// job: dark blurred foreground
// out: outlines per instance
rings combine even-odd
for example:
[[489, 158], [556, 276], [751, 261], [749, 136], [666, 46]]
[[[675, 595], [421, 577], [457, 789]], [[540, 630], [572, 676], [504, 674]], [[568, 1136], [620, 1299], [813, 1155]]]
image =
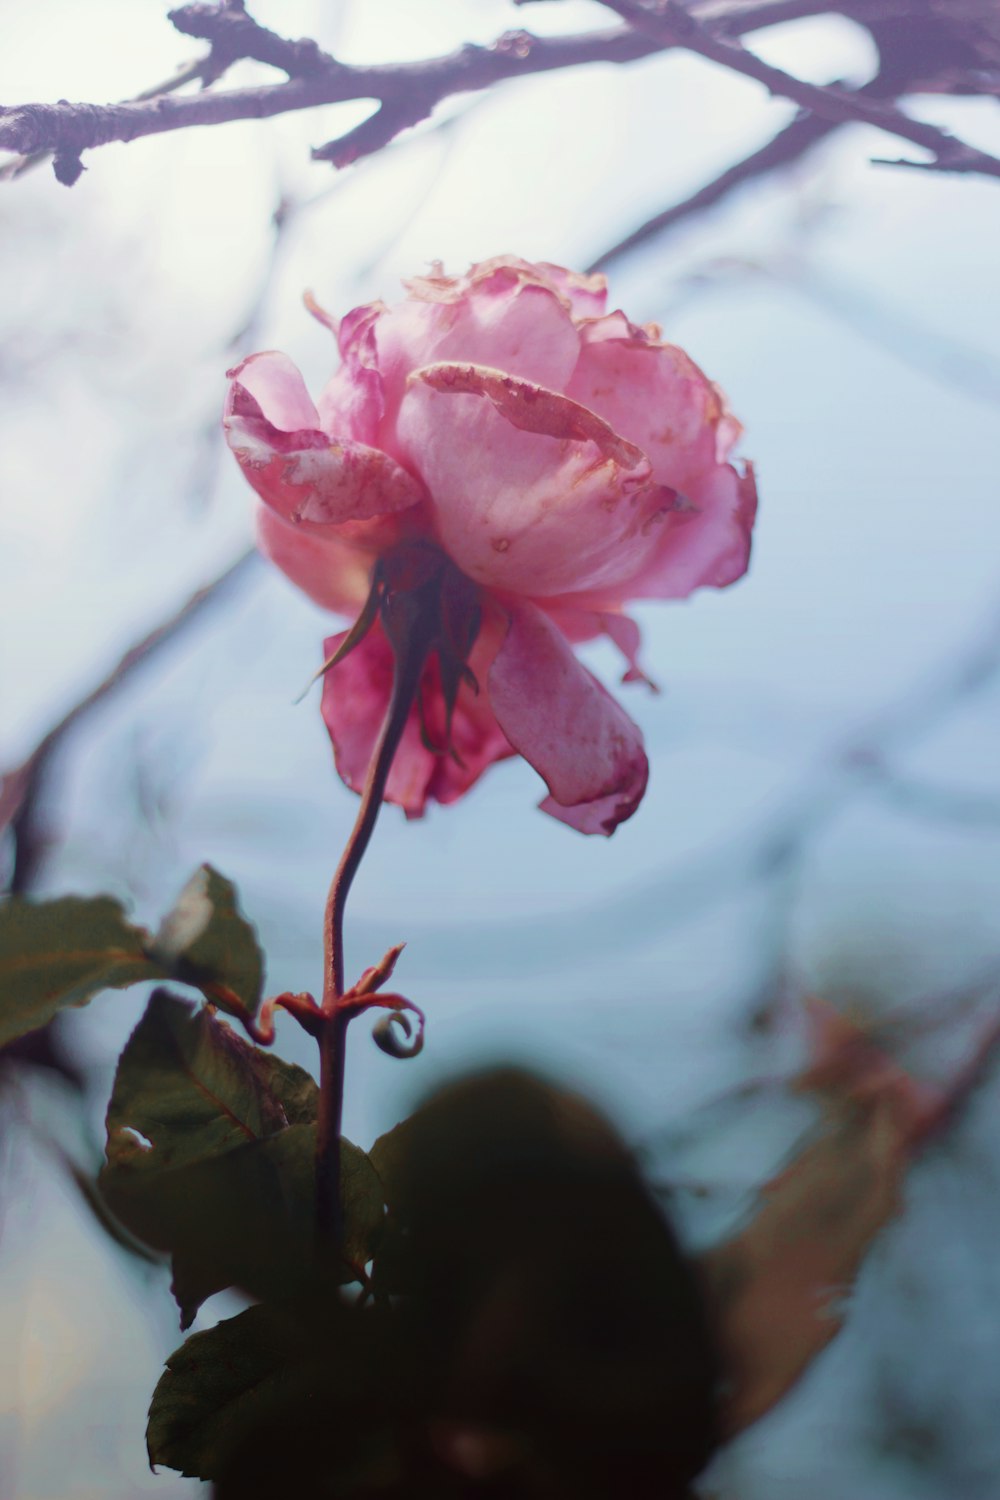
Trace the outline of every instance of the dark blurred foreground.
[[200, 1357], [232, 1331], [228, 1375], [246, 1391], [236, 1404], [226, 1398], [227, 1370], [218, 1371], [219, 1430], [213, 1438], [218, 1500], [276, 1496], [533, 1496], [682, 1497], [718, 1442], [716, 1398], [720, 1372], [697, 1277], [614, 1132], [586, 1103], [516, 1070], [498, 1070], [454, 1084], [391, 1134], [378, 1162], [391, 1210], [368, 1296], [349, 1307], [331, 1287], [253, 1309], [186, 1344], [161, 1386], [190, 1380]]

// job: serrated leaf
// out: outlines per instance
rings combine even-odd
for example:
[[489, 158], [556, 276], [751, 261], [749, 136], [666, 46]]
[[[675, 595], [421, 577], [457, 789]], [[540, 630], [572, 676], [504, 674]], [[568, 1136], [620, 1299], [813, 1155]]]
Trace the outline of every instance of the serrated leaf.
[[90, 898], [69, 897], [38, 903], [13, 898], [0, 905], [0, 1047], [48, 1023], [61, 1009], [82, 1006], [101, 991], [165, 977], [165, 970], [146, 952], [148, 934], [128, 921], [121, 905], [109, 896]]
[[[217, 1022], [209, 1012], [159, 989], [153, 996], [120, 1057], [107, 1116], [109, 1164], [156, 1174], [275, 1133], [289, 1123], [271, 1083], [270, 1055], [246, 1043], [226, 1024]], [[149, 1148], [140, 1145], [136, 1135], [149, 1139]]]
[[[135, 1236], [172, 1256], [175, 1294], [187, 1327], [205, 1298], [234, 1284], [264, 1298], [311, 1274], [315, 1259], [315, 1120], [318, 1107], [317, 1085], [305, 1071], [245, 1042], [226, 1024], [163, 991], [157, 991], [122, 1055], [108, 1112], [107, 1162], [100, 1185], [111, 1209]], [[381, 1184], [364, 1153], [345, 1140], [342, 1149], [345, 1281], [371, 1257], [384, 1214]]]
[[265, 1306], [251, 1308], [205, 1332], [194, 1335], [169, 1357], [152, 1397], [146, 1436], [150, 1464], [163, 1464], [189, 1477], [211, 1480], [219, 1477], [234, 1446], [240, 1442], [253, 1420], [254, 1408], [267, 1412], [293, 1379], [292, 1368], [301, 1350], [301, 1337], [288, 1321]]
[[173, 909], [164, 920], [153, 942], [153, 950], [173, 977], [201, 989], [208, 999], [225, 1011], [238, 1017], [255, 1015], [262, 999], [263, 959], [254, 928], [238, 909], [235, 886], [207, 863], [187, 882]]
[[192, 1337], [170, 1356], [150, 1404], [147, 1444], [151, 1464], [164, 1464], [186, 1475], [214, 1481], [219, 1495], [313, 1496], [371, 1491], [363, 1481], [366, 1467], [382, 1480], [394, 1414], [412, 1409], [413, 1395], [405, 1360], [390, 1316], [346, 1307], [328, 1285], [319, 1296], [280, 1306], [257, 1306]]

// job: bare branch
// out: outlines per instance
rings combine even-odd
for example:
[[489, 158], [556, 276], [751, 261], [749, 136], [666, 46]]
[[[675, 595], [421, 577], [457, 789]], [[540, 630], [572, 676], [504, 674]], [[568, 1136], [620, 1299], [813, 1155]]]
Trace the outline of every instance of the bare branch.
[[763, 61], [743, 47], [709, 28], [673, 0], [655, 0], [649, 7], [638, 0], [601, 0], [654, 42], [682, 47], [763, 84], [772, 94], [789, 99], [834, 124], [863, 123], [910, 141], [932, 153], [934, 160], [926, 165], [932, 169], [958, 173], [975, 173], [1000, 177], [1000, 159], [968, 145], [935, 126], [911, 118], [894, 106], [873, 100], [859, 92], [811, 84]]
[[664, 233], [689, 217], [717, 204], [745, 183], [792, 163], [804, 156], [811, 148], [838, 128], [837, 124], [810, 113], [800, 115], [762, 147], [728, 168], [691, 195], [657, 214], [603, 252], [587, 268], [588, 272], [604, 271], [614, 262], [636, 247]]
[[[163, 95], [102, 106], [80, 103], [30, 104], [0, 109], [0, 147], [26, 156], [43, 151], [78, 160], [80, 152], [114, 141], [127, 141], [184, 128], [263, 118], [335, 103], [371, 99], [398, 113], [398, 129], [404, 128], [407, 103], [415, 97], [427, 103], [423, 113], [452, 94], [483, 89], [508, 78], [600, 61], [625, 62], [663, 49], [630, 29], [618, 29], [552, 39], [537, 38], [526, 32], [506, 33], [488, 47], [468, 45], [450, 54], [420, 62], [361, 67], [344, 65], [316, 50], [314, 71], [277, 84], [172, 97]], [[263, 27], [240, 35], [257, 51]], [[228, 38], [230, 63], [235, 38]], [[285, 42], [287, 49], [303, 45]], [[190, 7], [183, 13], [190, 24]]]
[[[19, 153], [20, 160], [2, 169], [10, 176], [22, 169], [24, 160], [43, 153], [54, 156], [59, 179], [68, 182], [79, 176], [81, 152], [114, 141], [128, 141], [185, 128], [272, 117], [289, 112], [368, 98], [379, 106], [365, 124], [314, 152], [316, 158], [342, 164], [381, 148], [398, 133], [428, 116], [440, 102], [456, 94], [486, 89], [505, 80], [597, 62], [623, 64], [682, 44], [661, 25], [656, 36], [636, 25], [546, 38], [519, 29], [502, 34], [490, 46], [466, 45], [449, 54], [417, 62], [349, 67], [322, 50], [313, 40], [289, 40], [258, 24], [246, 11], [242, 0], [220, 0], [219, 4], [191, 3], [169, 14], [177, 29], [210, 43], [209, 53], [169, 82], [115, 105], [63, 102], [0, 106], [0, 148]], [[713, 35], [738, 36], [773, 24], [835, 9], [863, 17], [883, 15], [886, 0], [759, 0], [696, 0], [695, 11], [714, 27]], [[200, 93], [179, 95], [176, 91], [183, 83], [212, 84], [240, 58], [252, 59], [280, 69], [287, 77], [279, 83], [236, 89], [203, 88]]]
[[253, 20], [246, 11], [242, 0], [222, 0], [221, 4], [191, 3], [168, 12], [168, 18], [179, 32], [210, 42], [217, 76], [235, 60], [252, 59], [280, 69], [289, 77], [308, 77], [338, 69], [340, 65], [312, 39], [291, 40], [282, 37]]

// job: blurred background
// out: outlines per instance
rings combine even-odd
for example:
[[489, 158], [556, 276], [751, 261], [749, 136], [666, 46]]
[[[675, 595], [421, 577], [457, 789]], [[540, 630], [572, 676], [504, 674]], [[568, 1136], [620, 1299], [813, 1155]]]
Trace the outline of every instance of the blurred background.
[[[611, 841], [584, 839], [533, 810], [545, 789], [524, 762], [495, 767], [461, 804], [411, 824], [387, 808], [351, 899], [347, 927], [349, 974], [405, 938], [399, 987], [429, 1013], [425, 1052], [405, 1066], [376, 1052], [362, 1022], [351, 1034], [345, 1131], [366, 1146], [436, 1081], [473, 1061], [513, 1057], [587, 1091], [641, 1149], [695, 1247], [727, 1233], [814, 1117], [783, 1085], [804, 1057], [800, 997], [814, 990], [878, 1025], [913, 1069], [940, 1075], [1000, 993], [1000, 510], [996, 471], [1000, 423], [1000, 183], [869, 165], [899, 144], [849, 126], [793, 164], [607, 262], [611, 306], [662, 325], [726, 391], [758, 468], [761, 504], [750, 574], [731, 590], [637, 611], [660, 697], [633, 685], [620, 695], [645, 734], [653, 771], [645, 804]], [[0, 768], [14, 769], [132, 646], [242, 556], [250, 540], [251, 495], [220, 441], [225, 369], [255, 347], [287, 350], [317, 390], [332, 369], [332, 340], [301, 306], [305, 288], [334, 313], [398, 292], [399, 277], [505, 253], [581, 268], [775, 134], [794, 107], [693, 56], [673, 55], [529, 78], [444, 104], [429, 123], [338, 176], [308, 151], [366, 116], [364, 103], [169, 135], [88, 153], [84, 178], [69, 192], [46, 166], [0, 186]], [[152, 924], [203, 859], [236, 881], [268, 955], [271, 991], [317, 986], [323, 897], [357, 805], [336, 777], [316, 695], [293, 707], [332, 623], [263, 562], [244, 562], [179, 631], [57, 739], [8, 876], [35, 894], [112, 891]], [[720, 1457], [705, 1490], [726, 1499], [986, 1500], [1000, 1471], [999, 1083], [982, 1088], [958, 1127], [910, 1176], [904, 1211], [870, 1255], [845, 1329], [789, 1398]], [[123, 1254], [99, 1227], [65, 1162], [90, 1169], [117, 1054], [142, 1007], [132, 990], [97, 1002], [64, 1027], [83, 1091], [52, 1069], [6, 1066], [0, 1082], [0, 1491], [7, 1500], [180, 1500], [204, 1488], [145, 1465], [144, 1412], [164, 1357], [180, 1340], [165, 1273]], [[1, 0], [0, 99], [119, 99], [166, 77], [200, 49], [170, 28], [162, 0]], [[256, 19], [361, 63], [420, 58], [522, 26], [547, 34], [609, 25], [609, 12], [586, 0], [519, 8], [504, 0], [256, 0]], [[752, 38], [759, 54], [816, 82], [870, 78], [877, 59], [866, 31], [828, 16], [776, 26]], [[987, 150], [1000, 150], [997, 100], [921, 98], [912, 107]], [[278, 1049], [311, 1066], [303, 1034], [279, 1022]], [[611, 651], [591, 647], [587, 662], [611, 686], [619, 674]], [[233, 1310], [224, 1296], [203, 1308], [197, 1328]], [[275, 76], [241, 63], [227, 84]]]

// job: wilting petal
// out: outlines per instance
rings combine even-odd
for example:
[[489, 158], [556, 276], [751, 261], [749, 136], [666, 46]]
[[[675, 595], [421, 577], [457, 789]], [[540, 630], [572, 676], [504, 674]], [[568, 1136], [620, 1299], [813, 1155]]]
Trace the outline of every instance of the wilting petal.
[[683, 598], [699, 587], [726, 587], [745, 575], [749, 561], [752, 531], [757, 505], [757, 493], [753, 467], [748, 463], [742, 475], [731, 465], [715, 466], [690, 486], [690, 508], [679, 509], [666, 516], [656, 546], [638, 573], [624, 583], [623, 598]]
[[519, 430], [567, 440], [594, 442], [603, 457], [613, 459], [625, 468], [636, 469], [646, 466], [642, 450], [621, 437], [610, 425], [589, 409], [553, 391], [526, 380], [513, 377], [504, 370], [479, 364], [466, 364], [442, 361], [419, 368], [411, 378], [421, 380], [432, 389], [447, 394], [471, 394], [485, 397], [505, 420]]
[[385, 409], [384, 386], [378, 366], [376, 327], [379, 319], [388, 311], [384, 303], [378, 301], [352, 310], [341, 321], [337, 334], [342, 363], [324, 389], [318, 404], [322, 428], [333, 436], [345, 436], [378, 448], [379, 426]]
[[604, 314], [607, 300], [607, 280], [601, 273], [590, 274], [578, 273], [551, 263], [538, 263], [535, 269], [543, 274], [546, 278], [570, 304], [574, 316], [577, 320], [596, 318]]
[[[468, 682], [461, 685], [452, 717], [449, 752], [436, 756], [436, 768], [429, 784], [428, 796], [441, 803], [449, 803], [461, 797], [490, 765], [517, 754], [498, 723], [487, 690], [488, 672], [506, 630], [506, 621], [488, 612], [480, 636], [471, 653], [468, 665], [479, 686], [477, 694]], [[445, 706], [436, 661], [426, 672], [422, 688], [426, 728], [433, 743], [444, 748], [446, 735]]]
[[590, 610], [559, 601], [538, 601], [545, 612], [570, 642], [577, 643], [587, 641], [605, 635], [617, 648], [628, 665], [622, 681], [627, 683], [641, 681], [656, 692], [660, 690], [654, 681], [645, 671], [639, 661], [641, 635], [638, 624], [628, 615], [612, 609]]
[[566, 639], [541, 610], [528, 603], [511, 608], [509, 629], [490, 670], [487, 684], [496, 719], [512, 745], [542, 775], [552, 795], [541, 804], [545, 811], [583, 832], [609, 834], [635, 811], [645, 790], [649, 770], [640, 732], [615, 701], [575, 657]]
[[591, 412], [556, 393], [478, 366], [436, 366], [417, 373], [400, 412], [399, 431], [431, 494], [439, 542], [465, 573], [499, 592], [539, 598], [587, 588], [612, 591], [624, 578], [634, 575], [655, 552], [661, 516], [675, 503], [675, 495], [649, 482], [649, 466], [643, 455]]
[[688, 495], [688, 488], [698, 476], [725, 460], [741, 429], [728, 412], [719, 390], [681, 348], [656, 341], [618, 312], [581, 327], [583, 345], [579, 361], [565, 392], [602, 416], [620, 433], [642, 448], [651, 460], [655, 479]]
[[384, 452], [348, 438], [332, 440], [319, 426], [319, 416], [294, 365], [284, 355], [268, 353], [250, 357], [234, 370], [224, 420], [227, 439], [244, 472], [257, 493], [286, 520], [317, 525], [337, 524], [406, 509], [424, 498], [421, 484]]
[[261, 505], [257, 515], [257, 539], [260, 550], [283, 571], [289, 579], [319, 605], [339, 613], [353, 615], [359, 612], [369, 593], [372, 569], [378, 554], [377, 548], [352, 545], [341, 538], [340, 529], [306, 530], [284, 520], [267, 506]]
[[[497, 367], [510, 375], [556, 389], [563, 389], [578, 360], [581, 342], [566, 301], [542, 279], [525, 275], [519, 264], [503, 261], [472, 269], [470, 276], [457, 283], [448, 278], [410, 283], [411, 299], [391, 309], [375, 328], [379, 366], [385, 391], [385, 415], [380, 432], [380, 446], [407, 462], [408, 450], [397, 447], [396, 418], [405, 394], [407, 379], [415, 369], [438, 361], [465, 362], [473, 361]], [[440, 287], [440, 295], [413, 296], [413, 287], [431, 288]]]
[[[385, 799], [402, 807], [409, 818], [422, 817], [429, 799], [447, 804], [463, 796], [488, 766], [515, 753], [496, 721], [484, 690], [477, 696], [468, 684], [461, 684], [452, 719], [451, 742], [461, 762], [445, 750], [445, 707], [436, 659], [426, 667], [421, 686], [425, 726], [433, 749], [423, 741], [419, 708], [411, 709], [389, 776]], [[355, 791], [361, 791], [390, 698], [393, 675], [393, 654], [380, 624], [376, 624], [353, 651], [325, 676], [321, 710], [334, 747], [337, 769], [344, 782]], [[485, 664], [497, 643], [487, 635], [469, 660], [473, 671], [485, 672]], [[334, 653], [346, 637], [346, 631], [324, 641], [324, 660]]]
[[278, 351], [266, 351], [248, 357], [226, 374], [232, 382], [226, 409], [227, 416], [234, 411], [266, 417], [267, 423], [280, 433], [293, 434], [303, 431], [318, 432], [321, 426], [317, 410], [309, 395], [300, 371], [289, 357]]
[[[353, 651], [323, 678], [322, 715], [333, 744], [337, 771], [346, 785], [356, 792], [361, 792], [389, 700], [393, 677], [393, 653], [380, 625], [376, 624]], [[421, 743], [419, 721], [411, 714], [392, 764], [385, 799], [401, 805], [409, 818], [422, 815], [434, 759]], [[346, 638], [346, 631], [323, 641], [324, 660], [333, 655]]]

